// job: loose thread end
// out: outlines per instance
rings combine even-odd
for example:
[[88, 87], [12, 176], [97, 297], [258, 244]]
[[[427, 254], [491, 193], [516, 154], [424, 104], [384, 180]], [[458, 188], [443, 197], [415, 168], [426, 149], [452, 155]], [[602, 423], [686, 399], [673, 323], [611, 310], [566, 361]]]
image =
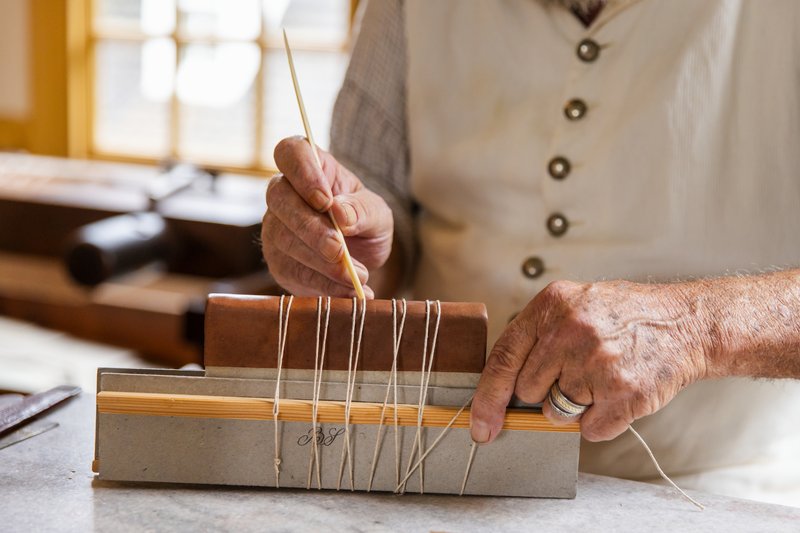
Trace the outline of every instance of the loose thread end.
[[471, 439], [471, 447], [464, 476], [460, 490], [459, 496], [463, 496], [465, 491], [471, 469], [475, 456], [478, 447], [478, 443], [473, 439]]
[[631, 432], [644, 448], [661, 477], [674, 488], [677, 492], [701, 511], [705, 510], [705, 506], [694, 499], [690, 496], [674, 482], [667, 475], [660, 466], [658, 462], [650, 448], [643, 438], [630, 424], [627, 429]]

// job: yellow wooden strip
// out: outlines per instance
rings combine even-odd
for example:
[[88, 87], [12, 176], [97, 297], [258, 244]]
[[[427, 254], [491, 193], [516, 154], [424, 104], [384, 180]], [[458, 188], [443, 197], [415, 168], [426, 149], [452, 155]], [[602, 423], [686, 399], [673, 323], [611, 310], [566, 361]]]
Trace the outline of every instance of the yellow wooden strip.
[[[118, 414], [252, 420], [273, 420], [273, 399], [262, 398], [103, 391], [97, 394], [98, 412], [102, 414]], [[503, 429], [510, 430], [564, 432], [579, 432], [580, 428], [578, 422], [556, 427], [540, 413], [522, 409], [507, 409]], [[312, 400], [280, 399], [278, 420], [289, 421], [312, 422]], [[351, 407], [350, 422], [354, 424], [380, 424], [382, 403], [352, 402]], [[445, 427], [458, 411], [457, 407], [426, 405], [423, 415], [423, 427]], [[345, 417], [345, 402], [335, 401], [320, 401], [318, 405], [318, 421], [326, 423], [342, 423]], [[404, 404], [397, 407], [399, 426], [417, 426], [418, 406]], [[469, 428], [470, 410], [466, 408], [452, 425], [456, 428]], [[384, 421], [386, 425], [394, 425], [394, 406], [387, 405]]]

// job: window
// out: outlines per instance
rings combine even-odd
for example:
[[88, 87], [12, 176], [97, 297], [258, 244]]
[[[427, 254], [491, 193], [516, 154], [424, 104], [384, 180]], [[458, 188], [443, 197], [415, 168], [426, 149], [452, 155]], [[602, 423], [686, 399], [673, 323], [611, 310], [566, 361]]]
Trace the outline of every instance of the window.
[[346, 48], [350, 27], [352, 0], [93, 0], [87, 50], [89, 65], [89, 156], [149, 161], [174, 158], [211, 166], [259, 171], [275, 167], [271, 151], [280, 138], [303, 132], [283, 48], [281, 28], [287, 28], [316, 141], [326, 148], [331, 110], [347, 64]]

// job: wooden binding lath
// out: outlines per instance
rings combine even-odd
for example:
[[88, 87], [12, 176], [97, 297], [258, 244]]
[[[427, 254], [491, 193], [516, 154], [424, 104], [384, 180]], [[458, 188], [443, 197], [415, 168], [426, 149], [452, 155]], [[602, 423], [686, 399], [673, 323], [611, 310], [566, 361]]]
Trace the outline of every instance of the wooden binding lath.
[[[274, 400], [269, 398], [169, 394], [103, 391], [97, 394], [98, 412], [102, 414], [117, 414], [249, 420], [273, 420]], [[581, 429], [577, 423], [555, 426], [539, 412], [525, 409], [507, 409], [503, 430], [567, 432], [577, 432]], [[382, 403], [362, 402], [352, 402], [350, 406], [350, 424], [381, 424], [382, 412], [384, 425], [394, 425], [394, 405], [388, 404], [384, 407]], [[280, 399], [278, 421], [312, 422], [312, 400]], [[446, 427], [460, 409], [456, 407], [426, 405], [423, 412], [422, 427]], [[345, 401], [318, 401], [317, 423], [339, 423], [345, 420]], [[405, 404], [397, 406], [398, 426], [417, 426], [419, 406]], [[470, 410], [466, 407], [453, 422], [452, 427], [465, 429], [470, 427]]]

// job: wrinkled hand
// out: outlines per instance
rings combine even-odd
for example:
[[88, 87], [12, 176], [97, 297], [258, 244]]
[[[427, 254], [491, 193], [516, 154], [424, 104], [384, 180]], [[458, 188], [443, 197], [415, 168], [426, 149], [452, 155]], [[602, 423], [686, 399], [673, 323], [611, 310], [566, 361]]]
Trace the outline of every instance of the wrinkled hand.
[[316, 165], [310, 145], [303, 137], [293, 137], [282, 140], [275, 149], [275, 161], [282, 174], [271, 179], [266, 193], [267, 207], [262, 226], [262, 252], [274, 279], [285, 289], [296, 295], [303, 296], [327, 295], [345, 297], [356, 296], [352, 284], [342, 259], [344, 250], [327, 213], [330, 208], [341, 229], [367, 297], [374, 297], [374, 292], [366, 284], [368, 280], [368, 269], [378, 268], [385, 263], [391, 251], [393, 232], [393, 218], [391, 210], [382, 198], [364, 187], [361, 181], [326, 152], [319, 150], [323, 173]]
[[[630, 423], [663, 407], [683, 388], [706, 375], [706, 339], [702, 309], [698, 310], [688, 290], [680, 284], [658, 285], [612, 282], [581, 284], [560, 281], [553, 283], [540, 292], [511, 323], [494, 346], [480, 380], [472, 406], [472, 438], [479, 442], [492, 441], [500, 431], [506, 407], [513, 393], [522, 401], [532, 403], [544, 401], [552, 384], [557, 381], [563, 394], [575, 403], [591, 406], [581, 417], [581, 433], [589, 441], [611, 440], [627, 429]], [[561, 419], [546, 401], [543, 407], [545, 415], [555, 423], [565, 423], [575, 419]]]

